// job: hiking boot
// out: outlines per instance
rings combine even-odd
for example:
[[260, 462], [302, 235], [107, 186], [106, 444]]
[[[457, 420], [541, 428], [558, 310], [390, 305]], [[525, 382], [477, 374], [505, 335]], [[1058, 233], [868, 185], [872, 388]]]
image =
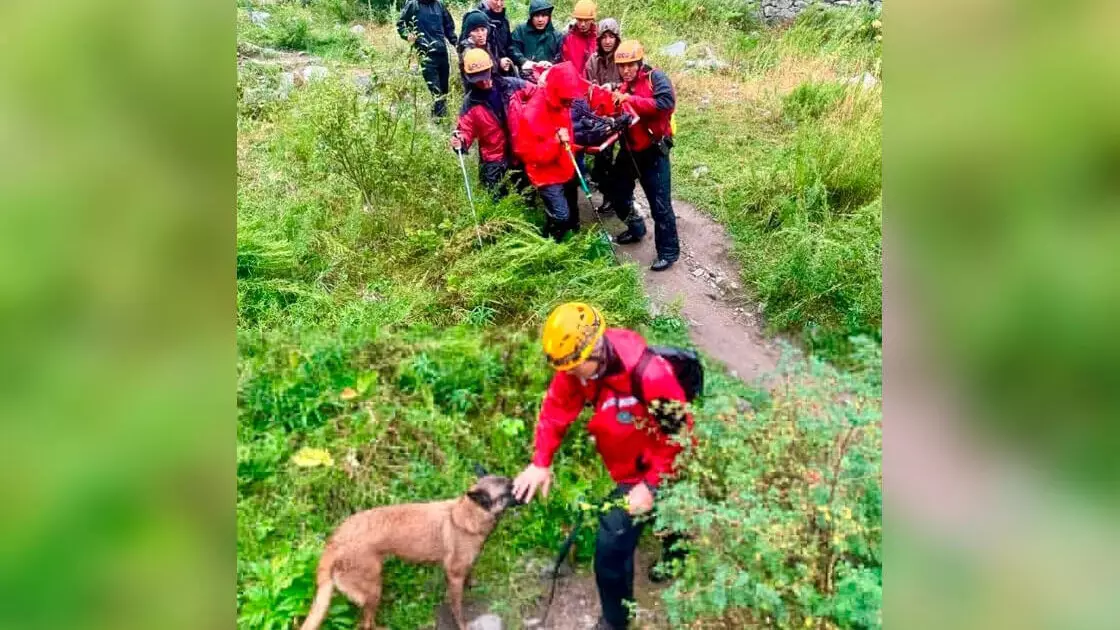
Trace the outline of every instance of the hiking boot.
[[613, 204], [609, 201], [604, 201], [600, 206], [595, 209], [598, 214], [609, 214], [614, 212]]
[[640, 241], [642, 237], [634, 235], [629, 229], [615, 237], [615, 242], [622, 245], [632, 244]]
[[675, 261], [668, 261], [664, 259], [658, 258], [650, 267], [651, 270], [657, 272], [663, 271], [669, 269], [673, 265]]

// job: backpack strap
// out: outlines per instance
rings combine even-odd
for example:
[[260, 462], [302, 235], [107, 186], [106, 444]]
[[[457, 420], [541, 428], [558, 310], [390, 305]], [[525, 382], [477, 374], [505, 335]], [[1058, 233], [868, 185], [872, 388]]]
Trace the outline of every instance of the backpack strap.
[[631, 373], [631, 394], [644, 404], [646, 403], [642, 388], [642, 378], [646, 369], [655, 354], [646, 346], [634, 369]]

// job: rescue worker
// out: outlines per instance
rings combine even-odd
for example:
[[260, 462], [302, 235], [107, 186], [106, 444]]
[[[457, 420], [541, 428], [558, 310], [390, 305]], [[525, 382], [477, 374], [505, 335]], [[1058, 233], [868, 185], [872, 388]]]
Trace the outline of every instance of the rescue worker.
[[[587, 79], [607, 92], [611, 91], [619, 86], [621, 79], [614, 61], [614, 52], [621, 39], [619, 22], [613, 18], [606, 18], [598, 23], [597, 50], [588, 58], [585, 68], [585, 75]], [[613, 210], [611, 196], [607, 190], [610, 181], [616, 148], [616, 144], [611, 144], [606, 150], [595, 155], [588, 183], [593, 183], [604, 192], [603, 204], [596, 210], [602, 214]], [[612, 116], [618, 113], [609, 99], [601, 106], [592, 102], [592, 108], [597, 116]]]
[[[459, 35], [459, 43], [458, 50], [460, 58], [467, 48], [484, 47], [494, 59], [495, 72], [502, 74], [515, 74], [515, 69], [508, 48], [510, 48], [510, 22], [498, 21], [492, 20], [484, 8], [485, 2], [474, 9], [467, 11], [463, 16], [463, 30]], [[501, 28], [505, 24], [505, 43], [503, 46]], [[502, 20], [505, 20], [505, 12], [501, 12]]]
[[546, 215], [545, 234], [560, 242], [568, 231], [578, 230], [578, 185], [574, 166], [568, 153], [574, 136], [570, 111], [574, 100], [581, 95], [583, 81], [571, 63], [563, 62], [552, 67], [541, 76], [542, 84], [523, 105], [519, 106], [519, 117], [510, 125], [515, 153], [524, 162], [527, 175], [544, 203]]
[[534, 86], [514, 77], [504, 77], [493, 73], [494, 65], [491, 56], [481, 49], [473, 48], [464, 53], [463, 65], [468, 87], [456, 129], [451, 137], [451, 149], [465, 153], [477, 138], [479, 146], [479, 180], [488, 189], [495, 201], [508, 193], [504, 179], [509, 167], [510, 142], [507, 122], [509, 104], [516, 91], [523, 89], [535, 90]]
[[614, 207], [618, 217], [627, 224], [627, 230], [614, 239], [621, 245], [639, 242], [646, 234], [645, 221], [632, 209], [635, 179], [639, 180], [648, 201], [654, 223], [657, 258], [649, 269], [663, 272], [678, 260], [680, 248], [672, 202], [669, 153], [672, 146], [672, 116], [675, 109], [675, 91], [667, 74], [644, 63], [644, 49], [636, 39], [620, 42], [615, 53], [615, 60], [623, 83], [615, 93], [615, 100], [620, 106], [632, 109], [640, 119], [637, 124], [628, 126], [622, 138], [622, 146], [615, 161], [611, 189]]
[[553, 5], [547, 0], [531, 0], [529, 8], [530, 15], [527, 21], [516, 28], [511, 37], [511, 57], [515, 65], [526, 79], [535, 81], [539, 74], [538, 70], [542, 71], [561, 61], [560, 54], [561, 37], [552, 24]]
[[[609, 499], [625, 499], [626, 510], [616, 505], [599, 517], [594, 566], [602, 613], [597, 629], [624, 630], [628, 624], [628, 603], [633, 603], [634, 555], [646, 518], [636, 522], [634, 517], [648, 513], [654, 508], [656, 491], [675, 473], [676, 458], [683, 448], [668, 435], [686, 425], [690, 431], [694, 423], [685, 409], [685, 395], [668, 362], [658, 355], [646, 355], [647, 343], [637, 332], [608, 327], [601, 311], [585, 303], [566, 303], [553, 310], [543, 326], [542, 341], [547, 360], [556, 371], [542, 403], [536, 428], [531, 463], [514, 479], [513, 496], [528, 503], [538, 491], [546, 498], [552, 481], [550, 465], [566, 434], [587, 403], [594, 411], [587, 428], [616, 487]], [[651, 402], [647, 407], [632, 390], [635, 378], [639, 379], [641, 396]], [[663, 555], [663, 563], [673, 560]]]
[[423, 77], [435, 99], [432, 108], [432, 116], [439, 121], [446, 116], [446, 98], [449, 87], [449, 60], [447, 44], [454, 46], [456, 42], [454, 21], [450, 14], [439, 0], [408, 0], [403, 8], [396, 25], [400, 37], [411, 43], [420, 55]]
[[585, 68], [586, 78], [593, 83], [610, 89], [616, 87], [622, 82], [614, 58], [614, 53], [617, 46], [621, 41], [621, 33], [620, 26], [617, 20], [613, 18], [606, 18], [598, 23], [597, 32], [596, 49], [588, 59]]
[[[473, 11], [480, 11], [487, 17], [490, 27], [489, 38], [492, 42], [491, 52], [499, 63], [503, 74], [509, 73], [513, 68], [510, 50], [511, 44], [511, 28], [505, 12], [505, 0], [481, 0]], [[460, 34], [460, 41], [466, 38], [470, 31], [465, 26]]]
[[569, 26], [561, 41], [561, 57], [563, 61], [570, 61], [580, 72], [584, 70], [591, 55], [595, 52], [597, 44], [597, 28], [595, 22], [597, 7], [593, 0], [579, 0], [574, 6], [572, 16], [574, 23]]
[[[464, 15], [463, 24], [463, 30], [466, 34], [465, 38], [460, 39], [457, 47], [457, 51], [460, 57], [460, 74], [465, 90], [469, 87], [463, 61], [465, 53], [472, 49], [480, 49], [486, 51], [491, 58], [496, 71], [500, 74], [501, 65], [493, 41], [490, 37], [490, 22], [481, 11], [472, 10]], [[512, 70], [512, 61], [508, 65]]]

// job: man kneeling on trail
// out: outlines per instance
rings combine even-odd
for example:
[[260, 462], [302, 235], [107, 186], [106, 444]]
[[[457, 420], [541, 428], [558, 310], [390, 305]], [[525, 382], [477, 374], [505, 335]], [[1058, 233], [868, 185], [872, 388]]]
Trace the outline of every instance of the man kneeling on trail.
[[544, 203], [546, 212], [545, 234], [560, 242], [568, 231], [579, 230], [578, 185], [571, 150], [571, 143], [574, 136], [571, 115], [572, 102], [583, 93], [583, 81], [570, 61], [552, 66], [541, 78], [542, 85], [520, 109], [520, 115], [514, 117], [511, 126], [514, 151], [525, 164], [527, 176]]
[[[480, 48], [472, 48], [465, 52], [463, 60], [463, 72], [467, 81], [468, 91], [461, 110], [457, 128], [450, 141], [452, 149], [465, 153], [474, 141], [478, 139], [480, 160], [479, 179], [496, 200], [508, 193], [502, 182], [509, 167], [509, 152], [508, 111], [510, 100], [518, 97], [513, 94], [522, 88], [531, 91], [536, 89], [528, 82], [512, 77], [505, 77], [495, 74], [492, 56]], [[525, 92], [526, 97], [531, 93]]]
[[[551, 366], [557, 370], [542, 404], [535, 435], [533, 462], [514, 480], [513, 495], [522, 501], [530, 501], [538, 489], [546, 497], [552, 480], [549, 466], [569, 427], [577, 418], [587, 402], [595, 409], [587, 428], [616, 486], [611, 499], [625, 498], [628, 509], [615, 507], [600, 515], [594, 565], [602, 612], [598, 630], [624, 630], [628, 624], [627, 602], [633, 603], [634, 555], [644, 524], [632, 518], [653, 510], [656, 490], [674, 473], [676, 458], [683, 448], [669, 439], [685, 425], [692, 430], [692, 417], [684, 412], [685, 393], [667, 359], [647, 351], [646, 341], [634, 331], [608, 328], [600, 310], [583, 303], [567, 303], [556, 308], [546, 320], [541, 340]], [[667, 539], [663, 564], [680, 554], [672, 549], [675, 539]]]

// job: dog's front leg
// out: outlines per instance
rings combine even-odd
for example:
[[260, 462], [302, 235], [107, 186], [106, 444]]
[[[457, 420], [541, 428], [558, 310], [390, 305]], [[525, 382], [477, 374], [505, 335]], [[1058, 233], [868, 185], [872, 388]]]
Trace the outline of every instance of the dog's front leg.
[[452, 614], [458, 630], [466, 630], [466, 625], [463, 616], [462, 604], [464, 588], [466, 579], [466, 570], [447, 568], [447, 575], [448, 579], [450, 603]]

